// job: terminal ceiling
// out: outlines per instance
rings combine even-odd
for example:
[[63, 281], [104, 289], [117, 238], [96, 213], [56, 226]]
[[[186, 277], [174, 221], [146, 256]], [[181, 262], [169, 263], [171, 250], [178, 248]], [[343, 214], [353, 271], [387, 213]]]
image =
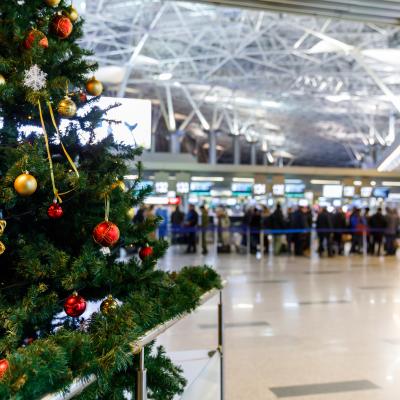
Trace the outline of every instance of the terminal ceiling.
[[[381, 152], [395, 140], [400, 102], [397, 96], [400, 92], [400, 32], [393, 16], [400, 15], [400, 11], [384, 12], [384, 5], [397, 3], [382, 1], [366, 22], [335, 19], [334, 11], [318, 17], [278, 12], [284, 10], [270, 6], [282, 2], [231, 0], [210, 1], [209, 3], [227, 3], [230, 7], [194, 2], [147, 0], [80, 0], [75, 3], [87, 20], [85, 46], [93, 50], [100, 65], [99, 77], [106, 83], [109, 93], [116, 96], [151, 98], [154, 105], [154, 128], [168, 137], [168, 132], [179, 131], [186, 142], [186, 150], [195, 151], [207, 148], [207, 133], [217, 131], [220, 154], [232, 153], [232, 135], [240, 135], [244, 149], [248, 143], [256, 142], [260, 152], [266, 152], [268, 161], [296, 165], [357, 166], [375, 166]], [[231, 7], [256, 3], [261, 9]], [[356, 20], [364, 9], [350, 7]], [[378, 2], [364, 0], [356, 2], [361, 6]], [[317, 1], [322, 4], [334, 2]], [[343, 1], [336, 4], [352, 3]]]

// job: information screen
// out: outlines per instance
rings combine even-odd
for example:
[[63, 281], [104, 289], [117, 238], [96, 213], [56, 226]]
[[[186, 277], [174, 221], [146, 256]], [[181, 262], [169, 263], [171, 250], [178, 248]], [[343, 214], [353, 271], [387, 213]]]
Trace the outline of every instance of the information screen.
[[323, 197], [328, 198], [341, 198], [343, 194], [343, 186], [341, 185], [324, 185], [323, 188]]

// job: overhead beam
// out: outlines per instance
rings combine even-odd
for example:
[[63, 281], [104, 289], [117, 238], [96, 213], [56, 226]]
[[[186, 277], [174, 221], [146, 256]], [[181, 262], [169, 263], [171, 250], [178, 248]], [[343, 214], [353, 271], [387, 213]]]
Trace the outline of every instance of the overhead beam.
[[320, 16], [366, 22], [380, 23], [400, 25], [400, 3], [391, 1], [358, 0], [350, 2], [346, 0], [337, 1], [313, 0], [277, 0], [273, 1], [265, 0], [197, 0], [200, 2], [218, 5], [240, 7], [262, 10], [266, 10], [316, 16]]

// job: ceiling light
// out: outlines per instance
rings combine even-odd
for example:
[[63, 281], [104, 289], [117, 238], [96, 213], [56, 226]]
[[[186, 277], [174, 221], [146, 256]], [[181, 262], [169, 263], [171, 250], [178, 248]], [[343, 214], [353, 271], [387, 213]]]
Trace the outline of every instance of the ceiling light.
[[212, 177], [196, 176], [192, 176], [191, 180], [193, 181], [202, 182], [222, 182], [224, 181], [224, 177]]
[[241, 183], [254, 183], [254, 178], [237, 177], [235, 177], [231, 180], [234, 182]]
[[123, 179], [130, 180], [134, 180], [138, 179], [138, 175], [127, 175], [123, 177], [125, 178]]
[[376, 186], [376, 181], [371, 181], [370, 184], [372, 186]]
[[361, 186], [362, 185], [362, 181], [356, 180], [353, 182], [354, 186]]
[[384, 186], [389, 186], [389, 187], [391, 186], [400, 187], [400, 181], [383, 181], [382, 184]]
[[310, 181], [311, 184], [318, 185], [340, 185], [341, 183], [341, 181], [337, 180], [324, 180], [314, 179]]
[[168, 72], [166, 73], [161, 73], [158, 77], [159, 80], [163, 81], [167, 81], [172, 79], [173, 75], [173, 74]]

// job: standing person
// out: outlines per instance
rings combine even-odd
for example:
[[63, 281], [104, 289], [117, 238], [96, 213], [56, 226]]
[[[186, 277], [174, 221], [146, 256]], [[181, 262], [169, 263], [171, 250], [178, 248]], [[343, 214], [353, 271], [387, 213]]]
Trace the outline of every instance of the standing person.
[[145, 221], [145, 217], [146, 207], [143, 205], [141, 205], [139, 209], [137, 211], [132, 221], [133, 223], [138, 224], [142, 223]]
[[395, 255], [396, 251], [395, 242], [398, 229], [399, 225], [399, 218], [397, 212], [397, 210], [393, 209], [387, 208], [387, 212], [386, 219], [387, 225], [385, 233], [386, 249], [386, 255]]
[[248, 236], [248, 231], [250, 228], [250, 224], [252, 217], [253, 213], [253, 209], [254, 208], [250, 207], [245, 211], [243, 218], [242, 219], [242, 237], [241, 244], [244, 248], [245, 247], [247, 246]]
[[318, 215], [316, 223], [316, 227], [318, 232], [319, 244], [318, 252], [321, 258], [325, 251], [325, 242], [327, 246], [328, 256], [331, 257], [333, 256], [331, 240], [331, 235], [333, 226], [331, 216], [326, 207], [323, 207], [320, 211]]
[[362, 217], [363, 224], [365, 225], [364, 231], [366, 238], [367, 252], [369, 253], [371, 252], [372, 244], [372, 236], [370, 233], [370, 220], [371, 218], [370, 213], [370, 209], [371, 208], [367, 207], [364, 209], [364, 213]]
[[158, 238], [163, 240], [166, 236], [168, 231], [168, 211], [164, 207], [160, 207], [156, 209], [155, 213], [156, 217], [160, 218], [160, 222], [158, 226]]
[[259, 209], [255, 208], [254, 209], [250, 222], [250, 228], [251, 232], [250, 237], [250, 245], [251, 253], [254, 254], [257, 252], [259, 244], [261, 224], [261, 212]]
[[209, 225], [209, 218], [208, 211], [204, 205], [203, 204], [200, 208], [201, 212], [201, 227], [202, 231], [201, 232], [201, 236], [202, 254], [204, 255], [208, 254], [207, 243], [207, 229]]
[[218, 236], [219, 247], [219, 251], [223, 253], [230, 253], [231, 249], [230, 244], [231, 244], [230, 235], [230, 219], [227, 213], [225, 208], [221, 207], [217, 212], [219, 237]]
[[[271, 229], [276, 230], [281, 230], [285, 229], [285, 221], [283, 213], [281, 207], [282, 206], [278, 203], [275, 209], [270, 218], [270, 225]], [[282, 234], [280, 233], [274, 233], [273, 238], [273, 243], [274, 255], [279, 255], [281, 251], [282, 243]]]
[[186, 217], [185, 223], [185, 227], [189, 229], [188, 236], [188, 244], [186, 252], [188, 254], [197, 252], [197, 240], [196, 229], [198, 225], [199, 216], [193, 204], [189, 204], [189, 210]]
[[178, 242], [180, 237], [179, 232], [179, 231], [182, 227], [184, 220], [185, 216], [183, 212], [180, 209], [179, 204], [172, 213], [171, 216], [172, 239], [173, 244]]
[[[308, 223], [307, 219], [306, 210], [304, 207], [299, 206], [293, 214], [293, 229], [298, 231], [304, 230], [308, 228]], [[293, 238], [295, 250], [295, 255], [300, 256], [304, 255], [305, 245], [305, 238], [308, 236], [303, 232], [297, 232], [293, 234]]]
[[363, 231], [364, 227], [360, 213], [360, 209], [354, 208], [349, 220], [349, 223], [352, 234], [352, 243], [350, 253], [354, 253], [361, 254], [362, 252]]
[[[155, 213], [155, 209], [154, 205], [150, 205], [150, 207], [146, 210], [145, 215], [146, 222], [147, 221], [151, 223], [155, 223], [156, 217]], [[154, 229], [153, 230], [149, 235], [150, 238], [155, 240], [156, 238], [156, 225], [154, 225]]]
[[[262, 208], [262, 212], [261, 221], [262, 229], [265, 230], [271, 229], [271, 217], [270, 210], [264, 204]], [[268, 234], [264, 234], [264, 242], [263, 244], [264, 248], [264, 252], [265, 254], [269, 254], [269, 241]]]
[[[294, 228], [293, 217], [293, 212], [294, 214], [292, 207], [287, 208], [287, 216], [285, 222], [285, 229], [290, 230]], [[288, 250], [287, 250], [289, 254], [292, 254], [293, 250], [294, 237], [292, 233], [288, 233], [286, 236], [287, 242]]]
[[377, 254], [379, 256], [381, 252], [381, 248], [385, 230], [387, 226], [387, 222], [385, 217], [382, 213], [382, 208], [378, 208], [376, 213], [370, 218], [370, 224], [372, 240], [372, 245], [370, 249], [370, 254], [374, 255], [375, 253], [376, 245], [378, 245]]
[[333, 236], [334, 242], [334, 243], [337, 249], [337, 251], [339, 255], [343, 255], [344, 253], [344, 249], [343, 236], [347, 227], [346, 218], [346, 216], [341, 207], [337, 207], [335, 214], [333, 216], [333, 222], [332, 220], [334, 232]]

